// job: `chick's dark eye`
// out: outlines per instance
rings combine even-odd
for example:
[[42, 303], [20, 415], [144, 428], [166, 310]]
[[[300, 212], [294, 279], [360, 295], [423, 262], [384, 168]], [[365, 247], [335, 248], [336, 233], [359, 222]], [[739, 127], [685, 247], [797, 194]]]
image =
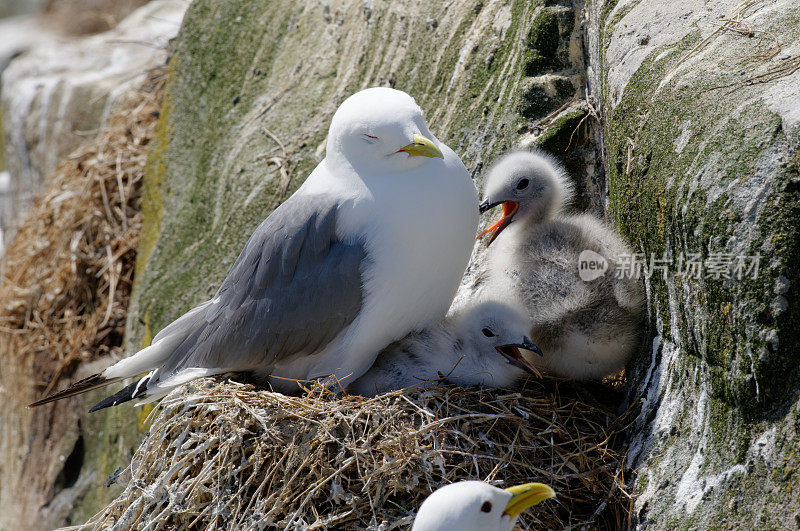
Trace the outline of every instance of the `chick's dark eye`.
[[487, 501], [486, 501], [482, 504], [481, 508], [481, 512], [487, 513], [491, 512], [492, 508], [492, 506], [491, 502]]
[[522, 190], [528, 187], [529, 183], [529, 179], [525, 178], [523, 179], [522, 179], [517, 183], [516, 188], [518, 190]]
[[494, 337], [495, 335], [491, 329], [487, 328], [483, 328], [482, 331], [483, 335], [487, 337]]

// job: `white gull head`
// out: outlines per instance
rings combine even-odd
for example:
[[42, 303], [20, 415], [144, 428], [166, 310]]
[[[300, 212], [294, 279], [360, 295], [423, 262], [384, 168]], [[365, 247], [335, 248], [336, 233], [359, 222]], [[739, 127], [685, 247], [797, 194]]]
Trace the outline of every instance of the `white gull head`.
[[417, 514], [412, 531], [443, 531], [447, 530], [468, 531], [511, 531], [520, 513], [530, 507], [555, 496], [555, 492], [548, 486], [538, 483], [530, 483], [505, 489], [501, 489], [480, 481], [464, 481], [444, 486], [433, 493], [424, 501]]
[[[459, 363], [452, 373], [459, 377], [453, 381], [460, 384], [476, 386], [509, 387], [527, 373], [539, 375], [538, 371], [521, 355], [520, 348], [539, 354], [541, 350], [528, 338], [529, 320], [527, 313], [521, 307], [505, 302], [486, 300], [476, 304], [461, 308], [448, 317], [447, 321], [458, 344], [462, 346]], [[437, 352], [431, 355], [436, 358]]]
[[331, 122], [327, 145], [327, 158], [334, 163], [348, 162], [360, 175], [383, 175], [387, 173], [404, 171], [416, 168], [427, 162], [426, 158], [443, 158], [439, 143], [428, 128], [424, 114], [413, 98], [404, 92], [386, 87], [376, 87], [363, 90], [346, 99], [337, 110]]

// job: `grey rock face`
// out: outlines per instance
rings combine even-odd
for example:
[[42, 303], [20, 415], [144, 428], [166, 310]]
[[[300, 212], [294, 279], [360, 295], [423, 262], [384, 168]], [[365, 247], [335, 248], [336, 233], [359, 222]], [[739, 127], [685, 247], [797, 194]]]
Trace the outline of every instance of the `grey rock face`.
[[42, 2], [39, 0], [0, 0], [0, 18], [17, 16], [31, 13], [37, 9]]
[[650, 353], [629, 366], [629, 395], [642, 409], [632, 432], [628, 468], [635, 471], [636, 515], [641, 528], [730, 526], [773, 527], [796, 524], [800, 508], [797, 483], [798, 376], [796, 354], [800, 342], [797, 297], [800, 233], [800, 186], [798, 148], [800, 144], [800, 49], [796, 34], [800, 10], [795, 2], [684, 1], [675, 3], [637, 0], [621, 2], [592, 2], [587, 11], [590, 64], [589, 76], [594, 95], [601, 101], [610, 214], [647, 262], [669, 266], [646, 279], [653, 333]]

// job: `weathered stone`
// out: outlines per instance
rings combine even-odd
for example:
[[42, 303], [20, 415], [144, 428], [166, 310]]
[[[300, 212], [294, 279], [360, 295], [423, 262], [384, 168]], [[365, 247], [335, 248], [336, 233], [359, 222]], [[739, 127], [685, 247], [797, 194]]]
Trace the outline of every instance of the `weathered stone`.
[[0, 75], [4, 71], [12, 59], [30, 48], [56, 37], [43, 22], [40, 17], [33, 15], [21, 15], [9, 18], [0, 18], [0, 35], [4, 36], [0, 44]]
[[47, 0], [43, 10], [46, 17], [51, 25], [56, 25], [65, 33], [77, 35], [87, 35], [107, 31], [115, 26], [120, 21], [124, 19], [132, 12], [148, 2], [148, 0]]
[[81, 39], [51, 36], [21, 56], [14, 59], [2, 73], [0, 92], [6, 168], [11, 175], [11, 189], [9, 199], [1, 208], [0, 228], [14, 226], [37, 193], [41, 191], [45, 177], [53, 171], [61, 160], [82, 143], [95, 135], [117, 103], [141, 83], [147, 70], [166, 61], [168, 40], [176, 34], [188, 0], [157, 0], [139, 9], [112, 30], [102, 34]]
[[[666, 276], [658, 270], [647, 282], [654, 339], [650, 353], [629, 366], [629, 396], [642, 407], [639, 422], [632, 428], [628, 467], [635, 471], [636, 515], [640, 526], [658, 528], [756, 527], [773, 529], [792, 524], [800, 510], [797, 482], [799, 398], [796, 353], [800, 346], [798, 296], [800, 261], [800, 174], [798, 170], [800, 138], [800, 48], [796, 34], [800, 11], [796, 2], [684, 1], [670, 4], [648, 0], [590, 3], [588, 32], [593, 93], [601, 102], [610, 214], [643, 257], [673, 260]], [[707, 270], [697, 279], [692, 271], [678, 272], [680, 257], [688, 258], [694, 252], [709, 267], [740, 256], [760, 256], [759, 271], [741, 279]]]
[[550, 7], [544, 7], [539, 10], [533, 21], [528, 37], [529, 52], [525, 69], [527, 75], [533, 76], [572, 67], [569, 55], [569, 38], [574, 28], [575, 18], [575, 12], [569, 7], [559, 5]]
[[41, 0], [0, 0], [0, 18], [17, 16], [31, 13], [36, 10], [41, 2]]
[[521, 88], [521, 98], [519, 112], [525, 117], [531, 120], [538, 120], [543, 118], [555, 109], [572, 100], [576, 93], [576, 88], [568, 77], [545, 74], [525, 80]]

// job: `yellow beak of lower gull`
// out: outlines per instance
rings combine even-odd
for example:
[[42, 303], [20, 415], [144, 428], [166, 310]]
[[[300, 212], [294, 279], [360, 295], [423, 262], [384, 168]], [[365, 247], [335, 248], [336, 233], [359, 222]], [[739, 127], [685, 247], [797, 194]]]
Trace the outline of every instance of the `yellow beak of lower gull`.
[[423, 136], [418, 134], [414, 134], [412, 143], [398, 150], [398, 152], [405, 152], [409, 154], [409, 156], [423, 156], [433, 158], [444, 158], [442, 152], [434, 142]]
[[514, 518], [528, 508], [536, 505], [547, 499], [555, 497], [556, 494], [552, 488], [544, 484], [538, 483], [528, 483], [504, 489], [513, 495], [505, 508], [504, 513]]

